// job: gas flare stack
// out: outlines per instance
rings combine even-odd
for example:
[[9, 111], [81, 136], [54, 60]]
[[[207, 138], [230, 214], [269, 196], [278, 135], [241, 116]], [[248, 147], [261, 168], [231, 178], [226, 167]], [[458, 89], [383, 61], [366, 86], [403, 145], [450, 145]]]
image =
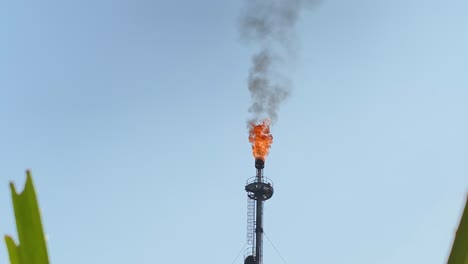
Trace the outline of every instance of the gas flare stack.
[[263, 172], [265, 161], [259, 157], [255, 159], [256, 176], [249, 179], [245, 188], [248, 197], [247, 230], [247, 244], [250, 246], [245, 253], [244, 264], [262, 264], [263, 262], [262, 256], [263, 252], [263, 208], [264, 202], [272, 197], [274, 190], [272, 181], [263, 176]]

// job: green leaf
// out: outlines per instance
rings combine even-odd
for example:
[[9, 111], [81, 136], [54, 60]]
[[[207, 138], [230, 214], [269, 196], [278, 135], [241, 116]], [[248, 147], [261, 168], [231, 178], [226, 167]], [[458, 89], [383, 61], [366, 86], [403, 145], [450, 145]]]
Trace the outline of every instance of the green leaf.
[[36, 197], [36, 194], [32, 180], [31, 173], [27, 170], [27, 177], [25, 186], [23, 192], [19, 193], [16, 192], [14, 184], [10, 182], [10, 185], [16, 222], [19, 241], [19, 245], [16, 245], [11, 237], [7, 236], [5, 238], [10, 258], [11, 264], [47, 264], [49, 263], [45, 239], [41, 221], [40, 213]]
[[468, 200], [467, 202], [460, 223], [459, 227], [456, 233], [451, 253], [447, 264], [468, 264]]
[[20, 264], [19, 260], [19, 256], [18, 247], [10, 236], [5, 236], [5, 240], [7, 247], [10, 259], [10, 263], [13, 264]]

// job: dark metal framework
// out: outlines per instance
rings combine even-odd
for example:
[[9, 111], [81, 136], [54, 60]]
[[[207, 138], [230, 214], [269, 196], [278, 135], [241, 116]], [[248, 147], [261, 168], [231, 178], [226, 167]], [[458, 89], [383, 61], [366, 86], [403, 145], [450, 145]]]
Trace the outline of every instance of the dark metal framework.
[[253, 224], [253, 226], [247, 230], [255, 229], [255, 238], [252, 244], [251, 252], [246, 256], [244, 260], [244, 264], [262, 264], [263, 262], [262, 258], [263, 252], [263, 203], [272, 197], [274, 191], [272, 182], [267, 178], [263, 176], [264, 160], [260, 159], [255, 159], [255, 166], [257, 170], [256, 176], [253, 180], [249, 180], [246, 184], [245, 189], [250, 200], [255, 201], [255, 219], [253, 223], [248, 221], [248, 225]]

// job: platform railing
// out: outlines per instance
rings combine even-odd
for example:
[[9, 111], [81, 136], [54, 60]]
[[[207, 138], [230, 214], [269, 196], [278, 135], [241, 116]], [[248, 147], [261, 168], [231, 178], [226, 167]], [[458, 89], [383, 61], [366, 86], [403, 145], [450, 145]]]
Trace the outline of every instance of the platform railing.
[[[274, 187], [273, 181], [267, 177], [264, 176], [261, 178], [261, 182], [269, 184], [273, 187]], [[257, 182], [257, 176], [255, 176], [250, 178], [246, 181], [246, 185]]]

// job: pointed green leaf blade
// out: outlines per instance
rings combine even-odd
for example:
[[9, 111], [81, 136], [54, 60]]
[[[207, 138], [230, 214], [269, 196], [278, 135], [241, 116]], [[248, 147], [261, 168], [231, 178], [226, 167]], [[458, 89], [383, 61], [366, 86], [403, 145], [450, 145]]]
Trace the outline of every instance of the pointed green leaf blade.
[[18, 247], [10, 236], [5, 236], [5, 242], [8, 250], [10, 261], [11, 264], [20, 264], [19, 256], [19, 252]]
[[468, 200], [467, 202], [460, 223], [459, 227], [456, 233], [451, 253], [447, 264], [468, 264]]
[[19, 245], [18, 249], [20, 264], [47, 264], [49, 263], [45, 239], [42, 226], [40, 214], [35, 191], [30, 171], [27, 171], [27, 177], [25, 186], [23, 192], [18, 194], [15, 189], [15, 186], [11, 182], [10, 186], [12, 194], [13, 205], [15, 213], [19, 241]]

